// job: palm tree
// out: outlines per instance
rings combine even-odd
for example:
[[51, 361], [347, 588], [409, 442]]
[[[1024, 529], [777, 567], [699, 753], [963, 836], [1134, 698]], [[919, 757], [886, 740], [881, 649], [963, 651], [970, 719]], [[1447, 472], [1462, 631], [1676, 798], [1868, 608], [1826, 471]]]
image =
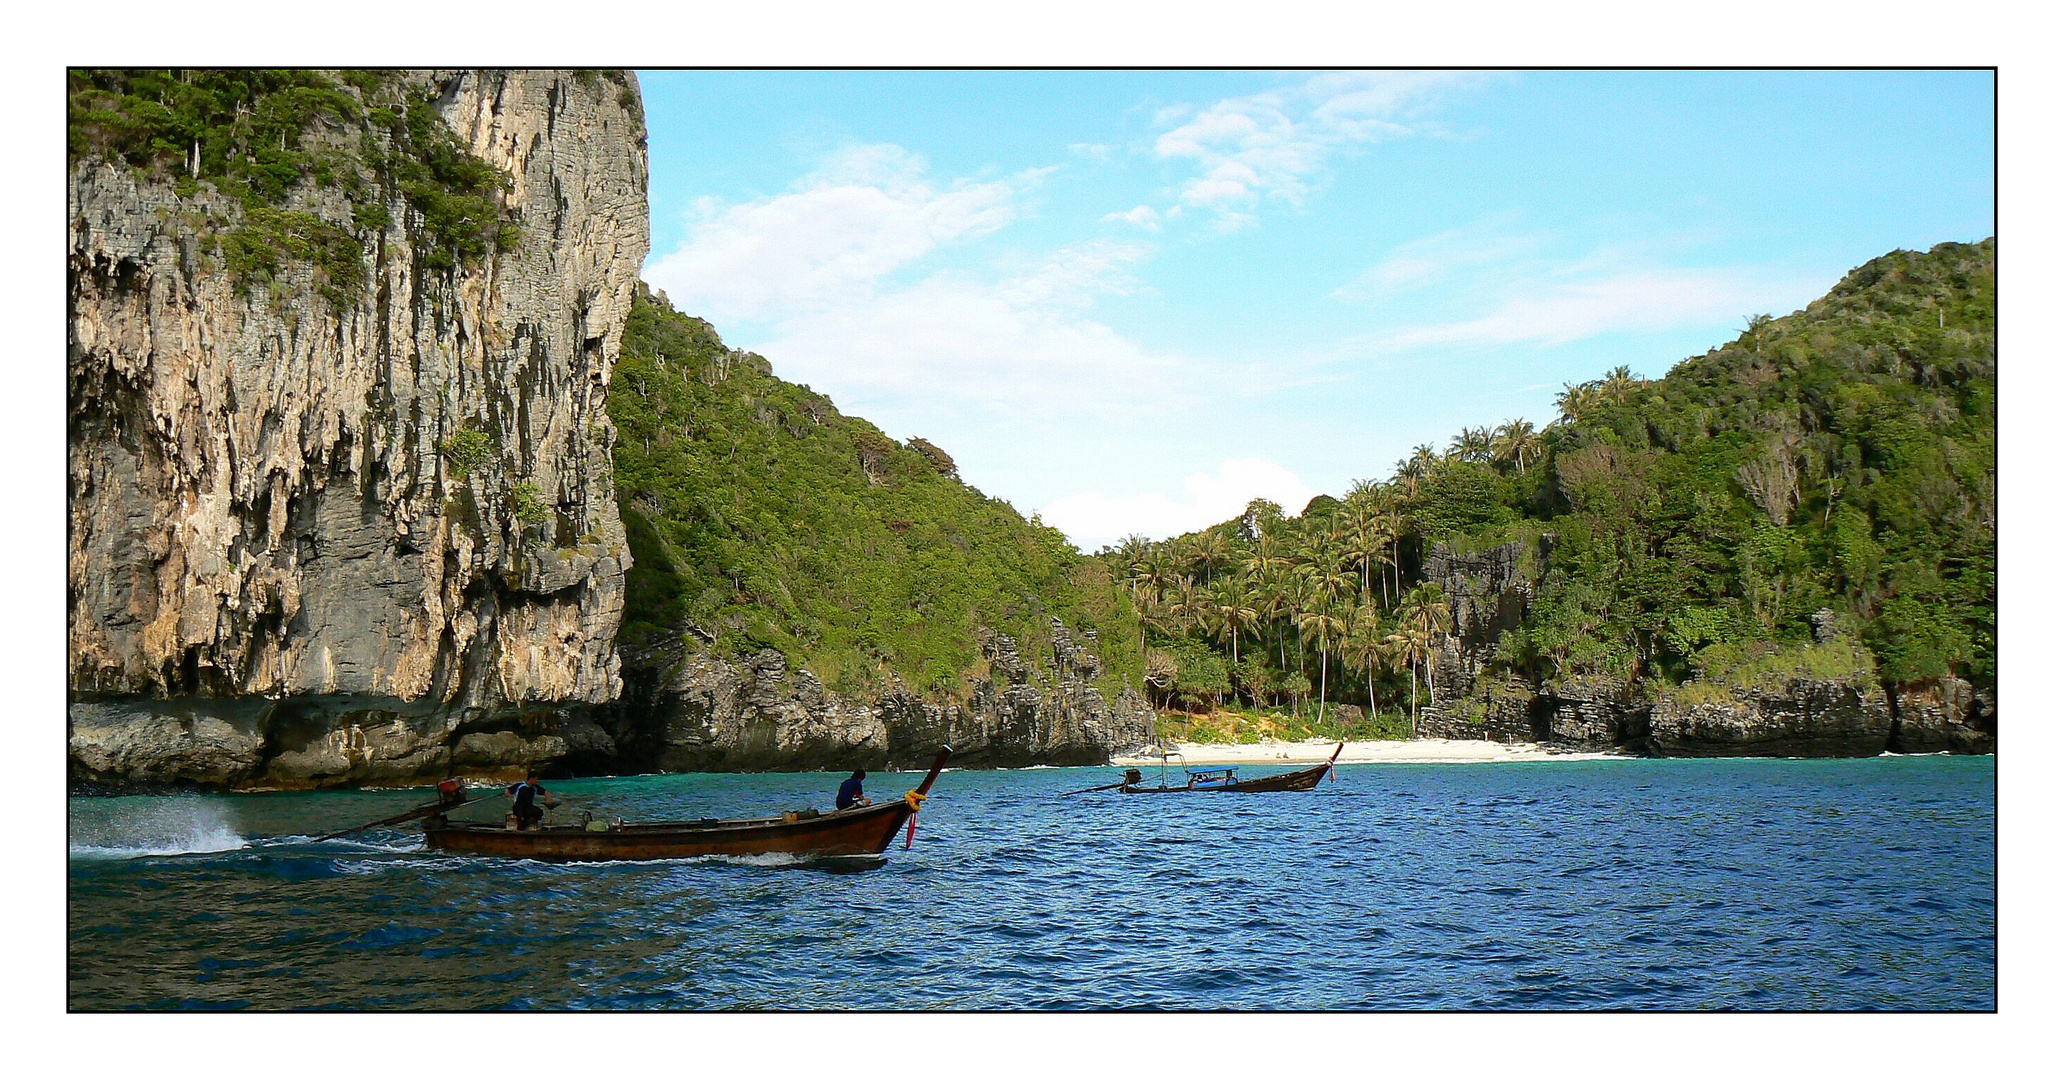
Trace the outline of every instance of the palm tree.
[[[1394, 670], [1401, 667], [1409, 667], [1415, 654], [1415, 646], [1410, 628], [1401, 624], [1384, 636], [1379, 647], [1382, 664]], [[1409, 733], [1412, 738], [1417, 738], [1417, 720], [1416, 677], [1407, 676], [1411, 695], [1411, 706], [1409, 716]]]
[[1390, 556], [1387, 561], [1391, 571], [1391, 587], [1385, 598], [1386, 605], [1390, 603], [1390, 594], [1402, 594], [1402, 587], [1399, 578], [1401, 559], [1400, 542], [1405, 526], [1405, 520], [1393, 502], [1382, 511], [1375, 527], [1380, 536], [1387, 538], [1390, 546]]
[[1439, 457], [1430, 444], [1422, 443], [1415, 447], [1411, 456], [1399, 462], [1397, 469], [1399, 475], [1411, 479], [1422, 478], [1430, 472], [1433, 465], [1439, 461]]
[[1556, 403], [1562, 422], [1575, 422], [1583, 414], [1602, 401], [1598, 383], [1588, 382], [1580, 384], [1565, 383], [1563, 390], [1557, 397]]
[[1627, 365], [1620, 365], [1611, 370], [1599, 386], [1604, 396], [1617, 404], [1624, 404], [1627, 398], [1633, 391], [1646, 384], [1647, 380], [1631, 372]]
[[1164, 549], [1159, 546], [1151, 546], [1133, 565], [1129, 588], [1136, 608], [1141, 614], [1141, 646], [1144, 654], [1146, 646], [1146, 631], [1150, 626], [1165, 633], [1171, 632], [1172, 625], [1163, 611], [1165, 595], [1176, 575]]
[[1342, 647], [1343, 661], [1364, 671], [1368, 683], [1371, 720], [1375, 717], [1377, 710], [1374, 685], [1376, 667], [1384, 663], [1386, 654], [1380, 613], [1374, 605], [1365, 602], [1354, 609]]
[[1376, 514], [1373, 508], [1362, 502], [1350, 501], [1345, 516], [1345, 526], [1342, 532], [1342, 555], [1349, 565], [1358, 567], [1361, 577], [1361, 592], [1365, 597], [1370, 591], [1370, 568], [1372, 563], [1381, 559], [1382, 542], [1375, 529]]
[[1331, 644], [1346, 633], [1347, 626], [1328, 597], [1308, 610], [1302, 611], [1297, 616], [1300, 632], [1314, 636], [1317, 640], [1322, 661], [1322, 675], [1319, 698], [1318, 724], [1323, 725], [1327, 688], [1327, 660]]
[[[1437, 582], [1420, 583], [1401, 601], [1400, 624], [1408, 628], [1411, 643], [1419, 659], [1418, 669], [1425, 674], [1430, 700], [1435, 692], [1431, 670], [1431, 648], [1436, 636], [1451, 633], [1453, 628], [1452, 613], [1443, 590]], [[1416, 682], [1413, 696], [1416, 703]]]
[[1152, 542], [1142, 535], [1136, 533], [1125, 536], [1115, 551], [1120, 565], [1128, 575], [1132, 574], [1139, 563], [1152, 548]]
[[1522, 419], [1512, 419], [1497, 428], [1492, 447], [1493, 462], [1502, 464], [1508, 462], [1516, 463], [1520, 475], [1524, 476], [1528, 456], [1538, 446], [1538, 438], [1531, 423]]
[[1239, 635], [1255, 626], [1259, 618], [1258, 612], [1246, 603], [1246, 591], [1242, 582], [1234, 578], [1223, 578], [1205, 596], [1204, 602], [1211, 616], [1210, 625], [1213, 635], [1230, 644], [1233, 666], [1239, 663]]
[[1193, 572], [1199, 561], [1196, 536], [1183, 536], [1171, 540], [1167, 545], [1173, 571], [1186, 577]]
[[1133, 583], [1138, 586], [1149, 596], [1157, 597], [1171, 585], [1175, 575], [1174, 567], [1164, 546], [1152, 546], [1132, 566], [1131, 572]]
[[1281, 580], [1286, 608], [1285, 613], [1296, 635], [1300, 662], [1295, 669], [1302, 673], [1305, 659], [1305, 636], [1301, 619], [1303, 613], [1318, 605], [1318, 589], [1313, 581], [1309, 565], [1299, 565], [1286, 573]]
[[1257, 498], [1248, 503], [1240, 519], [1240, 530], [1248, 539], [1257, 539], [1272, 531], [1284, 521], [1283, 510], [1281, 506], [1269, 500]]
[[1759, 314], [1745, 317], [1746, 329], [1744, 335], [1750, 340], [1754, 352], [1761, 353], [1763, 345], [1772, 332], [1773, 317], [1768, 314]]
[[[1379, 586], [1383, 584], [1382, 569], [1387, 565], [1394, 570], [1397, 559], [1396, 546], [1399, 522], [1396, 516], [1373, 498], [1365, 504], [1357, 507], [1349, 518], [1344, 540], [1343, 554], [1351, 565], [1358, 565], [1362, 575], [1362, 593], [1371, 593], [1370, 572], [1374, 568]], [[1388, 591], [1386, 587], [1383, 594], [1384, 602], [1388, 605]]]
[[1165, 597], [1153, 597], [1140, 610], [1140, 619], [1142, 630], [1142, 648], [1145, 649], [1145, 631], [1151, 629], [1169, 638], [1179, 636], [1184, 626], [1183, 617], [1177, 607]]
[[1487, 460], [1490, 455], [1492, 443], [1492, 434], [1487, 428], [1465, 428], [1451, 440], [1448, 456], [1461, 460], [1474, 462]]
[[1199, 535], [1193, 549], [1197, 561], [1204, 569], [1206, 586], [1211, 583], [1213, 570], [1228, 563], [1231, 559], [1232, 553], [1228, 538], [1215, 530], [1209, 530]]
[[1281, 623], [1294, 609], [1292, 573], [1287, 567], [1278, 567], [1253, 579], [1261, 598], [1257, 609], [1273, 631], [1278, 653], [1278, 669], [1287, 670], [1288, 666], [1284, 652]]
[[1282, 542], [1275, 533], [1265, 532], [1254, 543], [1247, 558], [1243, 563], [1243, 568], [1249, 576], [1256, 578], [1264, 577], [1276, 570], [1288, 566], [1289, 559], [1282, 549]]
[[1198, 623], [1207, 611], [1201, 592], [1193, 579], [1186, 576], [1178, 579], [1170, 594], [1170, 606], [1175, 614], [1177, 627], [1183, 631]]

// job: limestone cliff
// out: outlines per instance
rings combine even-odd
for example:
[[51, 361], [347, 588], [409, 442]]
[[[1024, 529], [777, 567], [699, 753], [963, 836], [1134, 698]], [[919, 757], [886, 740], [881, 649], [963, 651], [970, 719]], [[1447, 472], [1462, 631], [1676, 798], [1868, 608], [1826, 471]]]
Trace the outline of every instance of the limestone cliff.
[[1675, 686], [1593, 674], [1540, 680], [1536, 685], [1493, 668], [1500, 636], [1523, 625], [1553, 561], [1554, 537], [1546, 535], [1466, 554], [1436, 547], [1424, 562], [1427, 578], [1443, 586], [1454, 629], [1437, 637], [1432, 651], [1433, 701], [1420, 717], [1419, 732], [1424, 736], [1537, 743], [1593, 750], [1613, 749], [1660, 756], [1867, 756], [1882, 753], [1991, 752], [1994, 745], [1993, 709], [1965, 680], [1950, 678], [1919, 686], [1880, 686], [1867, 652], [1835, 634], [1831, 611], [1816, 619], [1817, 641], [1810, 647], [1755, 644], [1738, 670], [1714, 672]]
[[1001, 633], [984, 634], [983, 650], [990, 672], [965, 703], [929, 701], [896, 683], [867, 701], [850, 700], [828, 691], [809, 670], [792, 671], [782, 653], [769, 649], [740, 664], [704, 652], [689, 654], [675, 641], [662, 653], [642, 654], [630, 668], [630, 686], [610, 729], [627, 752], [668, 772], [921, 767], [941, 743], [954, 746], [957, 767], [1103, 764], [1114, 753], [1150, 741], [1152, 709], [1135, 690], [1110, 703], [1090, 682], [1100, 674], [1094, 631], [1074, 632], [1054, 619], [1052, 668], [1045, 673], [1021, 660], [1015, 640]]
[[1799, 677], [1786, 679], [1776, 686], [1734, 686], [1719, 694], [1687, 695], [1683, 688], [1660, 695], [1650, 712], [1649, 744], [1659, 755], [1677, 757], [1753, 756], [1820, 757], [1872, 756], [1889, 749], [1893, 720], [1884, 690], [1861, 679]]
[[[89, 781], [299, 785], [428, 777], [458, 764], [501, 770], [614, 749], [581, 710], [611, 700], [621, 685], [615, 649], [627, 555], [613, 493], [604, 398], [648, 238], [643, 116], [631, 76], [617, 73], [461, 70], [406, 72], [402, 96], [428, 103], [464, 149], [507, 176], [500, 206], [516, 243], [446, 269], [426, 251], [424, 209], [394, 192], [373, 206], [313, 179], [290, 190], [284, 210], [352, 237], [362, 289], [335, 289], [337, 271], [288, 257], [267, 286], [232, 273], [221, 238], [254, 212], [205, 184], [86, 156], [69, 173], [69, 737], [73, 777]], [[378, 147], [377, 131], [330, 127], [310, 134], [339, 148]]]

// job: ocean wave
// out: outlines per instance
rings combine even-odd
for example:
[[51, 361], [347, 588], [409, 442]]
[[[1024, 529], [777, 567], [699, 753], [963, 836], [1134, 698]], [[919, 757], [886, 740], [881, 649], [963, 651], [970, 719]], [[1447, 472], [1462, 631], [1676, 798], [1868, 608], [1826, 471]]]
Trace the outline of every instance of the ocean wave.
[[233, 826], [223, 806], [202, 799], [178, 799], [138, 804], [127, 801], [110, 805], [115, 811], [95, 820], [72, 816], [68, 852], [72, 858], [111, 859], [218, 853], [243, 849], [252, 842]]
[[128, 842], [104, 843], [71, 843], [68, 848], [69, 857], [87, 859], [119, 859], [219, 853], [250, 848], [252, 841], [227, 829], [223, 828], [196, 832], [183, 837], [154, 838]]

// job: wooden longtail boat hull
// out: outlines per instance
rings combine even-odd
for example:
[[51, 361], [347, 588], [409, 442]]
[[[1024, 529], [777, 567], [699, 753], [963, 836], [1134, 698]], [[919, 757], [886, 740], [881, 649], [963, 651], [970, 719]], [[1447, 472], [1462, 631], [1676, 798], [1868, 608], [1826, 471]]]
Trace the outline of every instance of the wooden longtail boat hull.
[[1272, 775], [1226, 784], [1151, 787], [1131, 785], [1120, 786], [1119, 791], [1129, 794], [1154, 794], [1200, 792], [1243, 792], [1247, 793], [1305, 791], [1313, 790], [1327, 774], [1344, 747], [1344, 743], [1338, 745], [1326, 762], [1306, 769]]
[[[697, 822], [626, 823], [595, 831], [578, 826], [552, 826], [520, 831], [497, 825], [454, 823], [437, 816], [425, 822], [425, 842], [432, 849], [454, 853], [567, 862], [658, 860], [717, 855], [740, 856], [783, 854], [803, 858], [880, 855], [916, 810], [908, 799], [894, 798], [878, 804], [790, 820], [784, 817]], [[920, 798], [928, 792], [951, 752], [944, 746], [916, 792]]]

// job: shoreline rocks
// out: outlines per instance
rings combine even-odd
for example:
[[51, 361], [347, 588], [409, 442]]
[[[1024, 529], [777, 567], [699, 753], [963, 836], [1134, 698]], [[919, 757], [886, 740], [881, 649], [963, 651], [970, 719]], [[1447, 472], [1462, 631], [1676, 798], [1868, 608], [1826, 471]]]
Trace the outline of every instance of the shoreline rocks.
[[1719, 698], [1689, 699], [1666, 693], [1652, 706], [1648, 746], [1658, 756], [1674, 757], [1759, 756], [1800, 757], [1873, 757], [1889, 748], [1893, 718], [1884, 692], [1880, 687], [1822, 679], [1785, 679], [1782, 688], [1730, 687]]
[[629, 681], [633, 690], [615, 711], [614, 725], [624, 743], [638, 747], [662, 771], [795, 771], [856, 768], [883, 769], [923, 767], [941, 742], [953, 746], [955, 767], [1104, 764], [1113, 752], [1150, 739], [1152, 709], [1137, 691], [1128, 690], [1112, 703], [1090, 683], [1100, 674], [1093, 631], [1073, 632], [1054, 620], [1054, 674], [1043, 674], [1020, 658], [1015, 641], [1005, 634], [984, 634], [983, 651], [990, 664], [990, 677], [977, 681], [967, 703], [929, 701], [894, 679], [869, 701], [850, 700], [825, 688], [809, 670], [791, 670], [784, 656], [771, 648], [739, 663], [704, 653], [689, 655], [679, 644], [633, 659]]
[[[1866, 652], [1846, 674], [1827, 676], [1759, 676], [1750, 684], [1692, 682], [1659, 689], [1596, 676], [1570, 678], [1534, 685], [1489, 674], [1499, 636], [1523, 624], [1553, 551], [1554, 537], [1545, 535], [1463, 555], [1435, 548], [1425, 561], [1427, 578], [1440, 582], [1449, 599], [1454, 631], [1436, 638], [1433, 652], [1434, 700], [1421, 711], [1420, 736], [1487, 740], [1589, 750], [1620, 750], [1661, 757], [1770, 756], [1802, 757], [1873, 756], [1882, 753], [1992, 753], [1996, 745], [1996, 713], [1991, 698], [1957, 677], [1904, 687], [1878, 685]], [[1834, 639], [1832, 612], [1816, 620], [1816, 646], [1829, 645]]]

